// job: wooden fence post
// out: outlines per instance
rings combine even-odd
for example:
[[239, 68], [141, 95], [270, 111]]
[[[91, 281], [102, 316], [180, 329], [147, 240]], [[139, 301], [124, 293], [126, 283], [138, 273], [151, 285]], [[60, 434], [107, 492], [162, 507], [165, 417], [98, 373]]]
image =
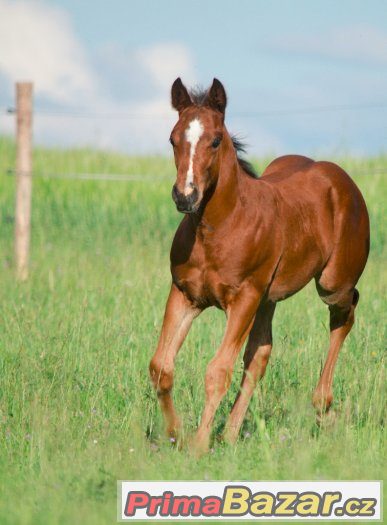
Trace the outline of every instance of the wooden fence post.
[[16, 198], [15, 221], [15, 248], [16, 268], [17, 278], [21, 280], [26, 280], [28, 276], [31, 221], [32, 174], [32, 104], [33, 84], [29, 82], [21, 82], [16, 84], [16, 145], [17, 149], [16, 156]]

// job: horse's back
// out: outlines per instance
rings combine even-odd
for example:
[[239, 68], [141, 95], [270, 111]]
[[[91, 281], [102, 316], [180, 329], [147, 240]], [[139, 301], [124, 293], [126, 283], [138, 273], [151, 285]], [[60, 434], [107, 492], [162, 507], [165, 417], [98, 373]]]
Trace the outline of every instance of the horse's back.
[[261, 176], [262, 177], [266, 177], [271, 175], [275, 173], [288, 174], [301, 170], [305, 169], [315, 162], [314, 160], [309, 158], [305, 156], [297, 155], [286, 155], [277, 158], [270, 163], [266, 168]]
[[350, 176], [337, 164], [327, 161], [315, 161], [307, 157], [298, 155], [286, 155], [276, 159], [268, 165], [261, 177], [264, 181], [272, 186], [286, 200], [294, 201], [295, 206], [298, 201], [314, 200], [316, 207], [329, 200], [336, 212], [338, 207], [342, 207], [342, 211], [362, 215], [368, 216], [366, 206], [362, 194]]

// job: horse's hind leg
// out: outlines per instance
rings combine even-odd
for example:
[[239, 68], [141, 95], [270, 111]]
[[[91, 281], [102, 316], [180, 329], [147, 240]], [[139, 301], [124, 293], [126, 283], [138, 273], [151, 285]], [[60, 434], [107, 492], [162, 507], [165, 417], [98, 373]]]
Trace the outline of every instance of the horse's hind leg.
[[260, 305], [255, 318], [253, 326], [250, 332], [244, 355], [244, 371], [240, 389], [227, 422], [224, 435], [225, 440], [230, 443], [235, 443], [237, 438], [257, 382], [264, 376], [267, 364], [271, 353], [272, 345], [272, 320], [276, 304], [268, 301]]
[[317, 411], [319, 420], [324, 412], [328, 412], [333, 400], [332, 386], [334, 370], [340, 349], [354, 322], [354, 311], [359, 299], [359, 292], [354, 288], [345, 292], [326, 292], [317, 282], [317, 289], [322, 300], [329, 305], [330, 319], [330, 344], [327, 357], [320, 379], [313, 395], [313, 404]]

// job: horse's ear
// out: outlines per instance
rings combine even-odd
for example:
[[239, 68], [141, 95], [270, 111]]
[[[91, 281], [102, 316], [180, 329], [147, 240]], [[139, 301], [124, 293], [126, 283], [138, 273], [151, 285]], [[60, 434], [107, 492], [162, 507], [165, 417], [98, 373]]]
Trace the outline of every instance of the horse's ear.
[[179, 76], [174, 82], [171, 89], [171, 100], [173, 108], [176, 109], [179, 113], [189, 106], [192, 105], [192, 101], [186, 88], [182, 82]]
[[214, 109], [224, 114], [226, 109], [227, 101], [227, 96], [224, 88], [222, 83], [216, 78], [214, 78], [213, 83], [208, 93], [207, 100], [207, 104]]

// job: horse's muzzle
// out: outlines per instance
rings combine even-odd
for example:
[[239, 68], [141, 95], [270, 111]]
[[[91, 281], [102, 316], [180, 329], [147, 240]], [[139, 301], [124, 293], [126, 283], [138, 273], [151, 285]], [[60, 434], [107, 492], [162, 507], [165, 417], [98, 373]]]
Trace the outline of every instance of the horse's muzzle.
[[198, 210], [199, 204], [198, 200], [199, 194], [197, 187], [194, 185], [192, 191], [187, 195], [180, 192], [175, 184], [172, 189], [172, 197], [176, 205], [178, 211], [189, 214], [190, 213], [194, 213]]

